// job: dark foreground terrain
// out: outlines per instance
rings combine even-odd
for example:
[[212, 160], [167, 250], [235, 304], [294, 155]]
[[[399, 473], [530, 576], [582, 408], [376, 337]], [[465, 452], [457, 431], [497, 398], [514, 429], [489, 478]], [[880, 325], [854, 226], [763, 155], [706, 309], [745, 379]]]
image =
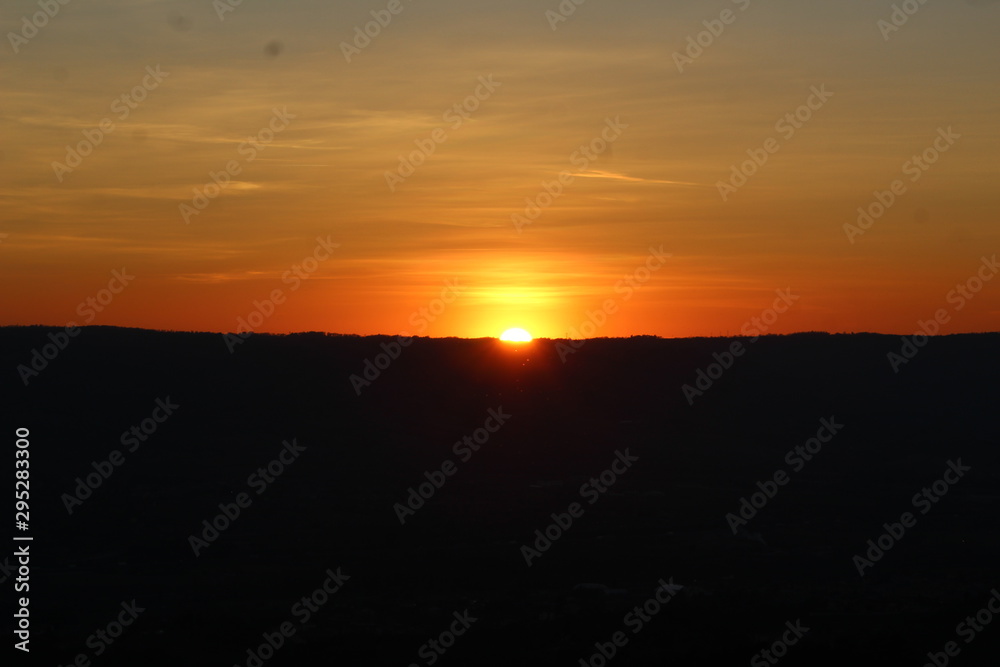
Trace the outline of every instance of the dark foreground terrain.
[[[6, 478], [13, 487], [17, 427], [30, 430], [30, 528], [16, 531], [10, 494], [2, 559], [8, 630], [18, 597], [30, 596], [31, 665], [581, 665], [854, 665], [997, 665], [1000, 617], [987, 607], [1000, 585], [999, 334], [935, 337], [895, 373], [886, 358], [902, 346], [899, 336], [806, 334], [743, 340], [745, 354], [729, 360], [730, 339], [594, 339], [560, 360], [562, 342], [542, 340], [516, 348], [490, 340], [420, 339], [396, 351], [394, 338], [321, 335], [252, 336], [229, 352], [222, 336], [88, 327], [24, 384], [19, 372], [61, 329], [0, 328]], [[17, 560], [11, 535], [30, 535], [30, 593], [15, 593]], [[351, 379], [386, 348], [399, 356], [357, 393]], [[681, 386], [696, 383], [700, 369], [718, 377], [690, 402]]]

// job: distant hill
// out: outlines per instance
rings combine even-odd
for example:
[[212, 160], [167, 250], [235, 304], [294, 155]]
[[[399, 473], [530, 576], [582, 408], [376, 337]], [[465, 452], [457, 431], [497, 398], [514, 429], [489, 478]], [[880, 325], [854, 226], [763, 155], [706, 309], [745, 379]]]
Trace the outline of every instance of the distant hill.
[[[18, 427], [30, 429], [33, 659], [68, 665], [82, 652], [99, 664], [239, 664], [285, 621], [295, 632], [262, 664], [430, 664], [420, 649], [466, 610], [477, 619], [442, 656], [440, 664], [503, 665], [527, 663], [578, 665], [621, 630], [627, 640], [608, 664], [746, 664], [798, 618], [811, 629], [780, 664], [921, 664], [952, 639], [960, 644], [963, 664], [978, 665], [998, 646], [996, 627], [966, 645], [955, 624], [984, 606], [1000, 580], [1000, 453], [997, 436], [1000, 389], [1000, 334], [941, 335], [904, 351], [901, 336], [813, 333], [747, 338], [540, 340], [516, 346], [488, 339], [365, 337], [327, 334], [253, 335], [235, 342], [218, 334], [87, 327], [71, 338], [59, 327], [1, 327], [0, 356], [8, 449]], [[146, 611], [98, 656], [86, 640], [134, 598]], [[670, 578], [684, 588], [638, 632], [623, 619]], [[292, 609], [339, 568], [350, 578], [305, 620]], [[859, 574], [858, 560], [907, 511], [916, 523]], [[543, 551], [536, 537], [578, 502], [582, 513]], [[241, 511], [214, 539], [206, 537], [205, 524], [234, 506]], [[969, 471], [944, 475], [958, 459]], [[914, 501], [926, 488], [947, 493]]]

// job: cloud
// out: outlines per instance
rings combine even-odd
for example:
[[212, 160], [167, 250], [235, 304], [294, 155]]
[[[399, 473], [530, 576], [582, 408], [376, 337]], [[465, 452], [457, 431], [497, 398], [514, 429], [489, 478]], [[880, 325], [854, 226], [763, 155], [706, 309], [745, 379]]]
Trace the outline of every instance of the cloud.
[[710, 184], [705, 184], [683, 181], [648, 179], [612, 172], [597, 170], [590, 170], [573, 174], [575, 176], [590, 178], [601, 178], [631, 182], [647, 183], [652, 184], [663, 184], [696, 187], [715, 187]]

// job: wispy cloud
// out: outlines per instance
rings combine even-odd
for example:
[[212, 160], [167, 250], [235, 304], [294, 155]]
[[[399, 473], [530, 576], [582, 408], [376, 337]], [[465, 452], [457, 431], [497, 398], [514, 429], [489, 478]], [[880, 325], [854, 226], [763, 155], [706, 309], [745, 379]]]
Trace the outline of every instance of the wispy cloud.
[[695, 187], [714, 187], [713, 185], [683, 181], [670, 180], [650, 179], [626, 175], [624, 174], [599, 170], [587, 170], [589, 171], [575, 173], [574, 176], [589, 178], [599, 178], [631, 182], [654, 184], [662, 184]]

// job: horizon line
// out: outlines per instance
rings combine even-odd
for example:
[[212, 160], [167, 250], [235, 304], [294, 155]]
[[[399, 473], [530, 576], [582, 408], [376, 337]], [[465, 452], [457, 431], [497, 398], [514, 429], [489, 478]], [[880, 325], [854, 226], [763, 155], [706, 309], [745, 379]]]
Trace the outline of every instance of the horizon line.
[[[493, 340], [505, 343], [497, 336], [466, 337], [462, 336], [433, 336], [377, 333], [371, 334], [344, 333], [320, 330], [307, 330], [283, 332], [245, 332], [169, 329], [99, 324], [72, 326], [40, 324], [0, 324], [0, 329], [27, 329], [34, 328], [64, 330], [74, 328], [79, 330], [90, 329], [112, 329], [158, 333], [196, 334], [249, 337], [249, 335], [272, 336], [290, 336], [312, 334], [336, 337], [373, 338], [397, 338], [439, 340]], [[873, 336], [902, 336], [925, 335], [929, 338], [942, 338], [947, 336], [1000, 334], [1000, 330], [984, 331], [967, 331], [926, 335], [920, 331], [909, 333], [888, 333], [873, 331], [838, 331], [807, 330], [784, 333], [759, 333], [754, 336], [742, 334], [724, 334], [668, 337], [654, 334], [631, 334], [627, 336], [599, 336], [587, 338], [553, 337], [539, 336], [524, 342], [575, 340], [579, 341], [600, 340], [628, 340], [634, 338], [651, 338], [661, 340], [733, 339], [765, 338], [804, 335], [852, 336], [868, 335]]]

